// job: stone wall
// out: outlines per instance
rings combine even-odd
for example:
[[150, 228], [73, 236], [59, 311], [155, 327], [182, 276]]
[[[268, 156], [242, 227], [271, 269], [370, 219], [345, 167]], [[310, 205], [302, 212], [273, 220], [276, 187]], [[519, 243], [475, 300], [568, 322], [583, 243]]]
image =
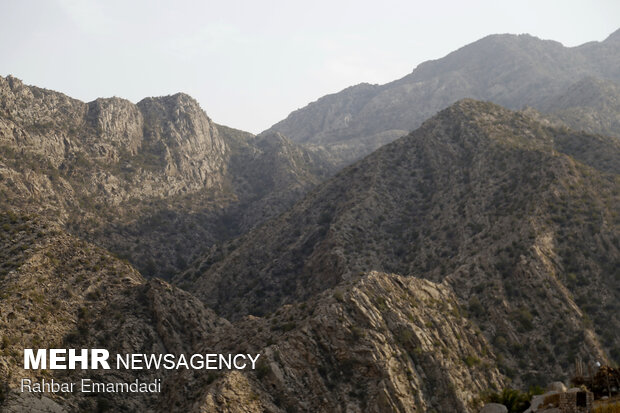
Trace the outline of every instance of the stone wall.
[[559, 407], [562, 413], [590, 413], [593, 403], [593, 393], [586, 391], [579, 391], [577, 392], [567, 392], [559, 394]]

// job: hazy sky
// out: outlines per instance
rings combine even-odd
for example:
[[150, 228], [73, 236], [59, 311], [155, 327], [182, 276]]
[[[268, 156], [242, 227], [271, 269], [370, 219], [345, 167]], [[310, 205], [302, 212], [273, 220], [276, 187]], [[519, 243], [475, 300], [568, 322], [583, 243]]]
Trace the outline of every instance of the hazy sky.
[[0, 76], [11, 74], [30, 84], [57, 90], [86, 102], [99, 97], [120, 96], [136, 102], [146, 96], [158, 96], [182, 91], [194, 96], [213, 121], [257, 133], [284, 118], [292, 111], [322, 96], [360, 82], [383, 83], [402, 77], [423, 61], [438, 58], [466, 44], [492, 33], [527, 33], [573, 46], [589, 41], [601, 40], [620, 27], [620, 0], [454, 1], [336, 1], [238, 1], [230, 0], [210, 1], [54, 0], [50, 1], [0, 0]]

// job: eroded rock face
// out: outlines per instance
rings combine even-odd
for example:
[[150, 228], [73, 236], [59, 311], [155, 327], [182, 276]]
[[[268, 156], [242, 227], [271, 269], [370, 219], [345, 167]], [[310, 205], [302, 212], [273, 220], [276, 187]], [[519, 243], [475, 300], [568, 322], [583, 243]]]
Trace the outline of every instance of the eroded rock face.
[[59, 93], [25, 85], [14, 77], [0, 78], [0, 199], [7, 205], [52, 217], [73, 233], [101, 245], [130, 260], [146, 275], [168, 278], [188, 265], [197, 254], [219, 241], [236, 236], [263, 221], [282, 212], [332, 171], [334, 167], [320, 154], [306, 150], [282, 136], [278, 139], [261, 138], [213, 123], [193, 98], [184, 94], [144, 99], [136, 105], [126, 100], [114, 97], [84, 103]]
[[192, 97], [181, 94], [166, 97], [145, 99], [137, 105], [119, 98], [99, 99], [86, 104], [59, 93], [28, 86], [14, 78], [1, 78], [0, 87], [4, 115], [0, 119], [3, 132], [0, 138], [6, 150], [31, 151], [49, 162], [51, 167], [72, 174], [80, 174], [91, 182], [89, 186], [78, 189], [90, 196], [117, 204], [130, 199], [143, 200], [149, 197], [170, 196], [221, 185], [225, 169], [227, 146], [219, 136], [216, 127]]
[[[496, 368], [495, 356], [475, 326], [464, 317], [455, 296], [443, 285], [424, 280], [374, 272], [357, 277], [304, 302], [283, 307], [269, 317], [245, 317], [233, 323], [221, 318], [190, 294], [160, 280], [145, 280], [130, 266], [101, 249], [64, 233], [59, 226], [40, 217], [2, 212], [0, 222], [6, 233], [0, 239], [0, 251], [10, 251], [10, 258], [2, 257], [0, 316], [4, 357], [0, 363], [1, 407], [10, 411], [40, 411], [63, 412], [95, 411], [106, 407], [112, 411], [133, 410], [148, 412], [182, 411], [193, 412], [221, 411], [238, 412], [254, 411], [361, 412], [414, 412], [432, 409], [439, 411], [475, 411], [478, 393], [491, 386], [501, 387], [504, 379]], [[106, 370], [88, 371], [93, 381], [110, 382], [162, 379], [162, 394], [108, 394], [90, 398], [79, 392], [40, 398], [19, 393], [19, 380], [25, 378], [77, 382], [84, 376], [80, 370], [22, 370], [22, 349], [34, 345], [41, 348], [106, 348], [111, 355], [137, 353], [151, 354], [238, 353], [261, 355], [255, 371], [153, 370]]]
[[84, 134], [84, 138], [91, 151], [91, 156], [108, 158], [112, 162], [118, 162], [122, 155], [136, 156], [143, 147], [143, 134], [144, 124], [143, 115], [137, 106], [126, 100], [118, 98], [101, 99], [101, 98], [87, 104], [88, 110], [85, 122], [95, 131], [93, 135]]
[[67, 413], [68, 410], [48, 397], [44, 396], [38, 397], [28, 393], [13, 393], [8, 398], [2, 407], [4, 412], [9, 413], [20, 413], [24, 412], [37, 413]]
[[[193, 407], [199, 411], [254, 411], [367, 412], [476, 411], [479, 393], [490, 386], [502, 387], [504, 379], [495, 366], [495, 357], [474, 325], [462, 317], [456, 298], [445, 286], [418, 279], [374, 272], [345, 282], [315, 298], [293, 305], [284, 306], [268, 317], [245, 317], [220, 330], [215, 336], [219, 342], [208, 345], [212, 348], [239, 349], [261, 352], [260, 367], [255, 373], [230, 372], [220, 375], [200, 392]], [[185, 376], [177, 379], [192, 383], [194, 379]]]
[[[474, 406], [479, 393], [487, 386], [502, 386], [502, 380], [486, 342], [478, 334], [475, 327], [462, 318], [456, 297], [444, 286], [418, 279], [378, 273], [373, 273], [343, 284], [323, 295], [314, 308], [312, 315], [299, 328], [265, 351], [270, 360], [271, 373], [268, 382], [273, 381], [279, 389], [290, 389], [289, 401], [303, 400], [309, 405], [307, 387], [323, 389], [315, 397], [325, 394], [329, 403], [321, 405], [322, 411], [397, 411], [406, 412], [435, 410], [440, 411], [467, 411]], [[300, 374], [298, 369], [304, 369], [314, 373]], [[465, 362], [470, 359], [475, 360], [474, 366]]]
[[145, 135], [150, 144], [162, 150], [166, 163], [165, 170], [167, 175], [172, 177], [179, 176], [190, 182], [196, 182], [208, 188], [221, 183], [224, 173], [226, 145], [220, 137], [216, 127], [206, 116], [195, 100], [186, 94], [178, 94], [161, 98], [147, 98], [138, 103], [145, 119]]
[[[79, 102], [60, 93], [25, 85], [16, 78], [0, 78], [0, 199], [7, 205], [56, 219], [73, 233], [97, 243], [134, 262], [149, 276], [167, 277], [188, 263], [200, 244], [207, 246], [229, 234], [227, 230], [215, 227], [227, 205], [238, 202], [234, 189], [224, 188], [229, 158], [228, 147], [215, 125], [191, 97], [181, 94], [166, 97], [146, 99], [137, 105], [120, 98], [98, 99], [89, 103]], [[174, 228], [196, 227], [194, 235], [187, 241]], [[136, 250], [137, 238], [142, 238], [144, 246]]]

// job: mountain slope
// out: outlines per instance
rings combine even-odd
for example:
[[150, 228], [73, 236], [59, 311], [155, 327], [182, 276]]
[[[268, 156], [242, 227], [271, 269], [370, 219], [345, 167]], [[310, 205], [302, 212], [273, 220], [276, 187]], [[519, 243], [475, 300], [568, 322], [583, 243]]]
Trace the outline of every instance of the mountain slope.
[[[117, 410], [152, 411], [161, 401], [159, 396], [140, 394], [129, 397], [112, 393], [94, 398], [80, 392], [61, 395], [47, 393], [42, 399], [31, 393], [19, 391], [20, 379], [25, 378], [77, 382], [84, 377], [81, 370], [23, 370], [23, 348], [107, 348], [112, 353], [163, 352], [167, 349], [177, 352], [191, 351], [198, 337], [204, 338], [221, 321], [214, 313], [206, 309], [193, 297], [160, 281], [146, 281], [134, 268], [100, 248], [67, 234], [56, 224], [38, 216], [2, 209], [0, 216], [3, 231], [0, 237], [2, 252], [0, 259], [0, 322], [2, 361], [0, 365], [1, 404], [3, 411], [36, 411], [45, 407], [52, 411], [93, 411], [112, 406]], [[157, 377], [167, 383], [164, 373], [156, 371], [113, 371], [89, 371], [89, 377], [95, 380], [152, 380]]]
[[0, 199], [6, 204], [22, 210], [53, 217], [74, 234], [94, 242], [133, 262], [145, 275], [167, 277], [184, 268], [198, 252], [215, 243], [242, 233], [268, 217], [275, 216], [290, 206], [305, 192], [334, 170], [321, 152], [305, 150], [284, 137], [274, 140], [268, 137], [256, 138], [252, 135], [213, 123], [194, 99], [184, 94], [144, 99], [136, 105], [119, 98], [101, 99], [88, 103], [77, 101], [60, 93], [25, 85], [16, 78], [0, 78]]
[[[283, 411], [332, 412], [359, 411], [375, 412], [394, 411], [403, 412], [426, 411], [475, 411], [479, 403], [478, 395], [486, 388], [503, 386], [503, 378], [497, 371], [495, 357], [473, 324], [464, 319], [454, 296], [445, 286], [422, 280], [373, 272], [343, 283], [336, 288], [297, 305], [284, 306], [267, 318], [250, 317], [235, 324], [238, 332], [245, 332], [243, 338], [233, 335], [226, 338], [230, 341], [244, 341], [250, 335], [256, 340], [267, 340], [268, 345], [263, 351], [265, 363], [255, 378], [251, 378], [250, 386], [264, 405], [255, 409], [251, 400], [241, 404], [250, 411], [278, 410], [263, 401], [268, 400]], [[238, 405], [238, 395], [248, 394], [247, 383], [229, 375], [209, 388], [199, 400], [204, 400], [208, 411], [220, 411]]]
[[608, 316], [618, 309], [620, 246], [618, 214], [620, 147], [617, 140], [545, 125], [523, 114], [511, 112], [493, 104], [464, 100], [439, 113], [412, 134], [384, 147], [330, 179], [281, 216], [210, 253], [176, 281], [221, 313], [232, 316], [242, 313], [263, 314], [274, 310], [282, 304], [304, 299], [364, 271], [376, 270], [420, 277], [449, 284], [503, 358], [503, 372], [531, 383], [546, 378], [565, 376], [576, 354], [589, 358], [619, 357], [618, 320]]
[[591, 77], [586, 77], [571, 85], [560, 93], [549, 97], [539, 104], [539, 109], [549, 115], [550, 118], [563, 122], [571, 128], [582, 130], [592, 133], [600, 133], [605, 135], [619, 137], [620, 133], [620, 86], [616, 83]]
[[[39, 217], [3, 210], [0, 214], [2, 256], [0, 262], [0, 324], [2, 361], [0, 365], [0, 406], [5, 412], [38, 411], [73, 412], [86, 411], [199, 412], [203, 411], [258, 412], [310, 411], [315, 412], [360, 411], [392, 411], [409, 412], [432, 409], [470, 411], [479, 404], [478, 393], [490, 387], [502, 387], [503, 378], [496, 369], [496, 357], [474, 326], [464, 318], [456, 299], [446, 286], [427, 281], [379, 273], [365, 274], [296, 306], [284, 306], [269, 318], [245, 317], [232, 324], [219, 317], [191, 295], [160, 280], [145, 280], [130, 266], [101, 249], [65, 233], [60, 227]], [[95, 381], [110, 382], [162, 379], [162, 394], [104, 393], [94, 397], [80, 392], [38, 395], [19, 391], [21, 378], [77, 382], [84, 377], [82, 370], [22, 370], [23, 348], [104, 348], [115, 354], [143, 353], [148, 354], [243, 353], [262, 354], [256, 371], [112, 370], [89, 371], [88, 377]]]
[[[557, 42], [539, 39], [528, 35], [492, 35], [464, 47], [440, 59], [422, 63], [410, 74], [396, 81], [383, 85], [361, 84], [322, 98], [292, 113], [284, 120], [271, 127], [268, 132], [280, 132], [294, 140], [308, 145], [324, 147], [341, 159], [342, 164], [347, 164], [371, 152], [383, 144], [395, 139], [418, 127], [423, 121], [459, 99], [466, 98], [489, 100], [512, 109], [519, 109], [526, 105], [555, 111], [555, 106], [549, 102], [549, 97], [564, 93], [579, 79], [592, 77], [617, 85], [620, 79], [617, 62], [620, 56], [617, 32], [603, 42], [591, 42], [575, 48], [566, 48]], [[604, 128], [593, 130], [597, 133], [609, 132]], [[578, 121], [576, 117], [566, 114], [569, 120]], [[620, 134], [620, 129], [613, 128], [614, 135]], [[588, 101], [579, 105], [588, 106]]]

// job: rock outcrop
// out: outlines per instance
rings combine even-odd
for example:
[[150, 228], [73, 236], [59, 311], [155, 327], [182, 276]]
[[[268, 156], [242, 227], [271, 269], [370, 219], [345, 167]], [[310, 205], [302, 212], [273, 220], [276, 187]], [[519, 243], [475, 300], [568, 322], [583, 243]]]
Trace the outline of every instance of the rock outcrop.
[[237, 235], [265, 220], [282, 212], [322, 179], [332, 173], [333, 167], [323, 153], [306, 150], [284, 137], [256, 139], [253, 135], [215, 124], [207, 116], [194, 99], [184, 94], [144, 99], [136, 105], [121, 98], [98, 99], [89, 103], [79, 102], [60, 93], [25, 85], [15, 77], [0, 78], [0, 199], [7, 205], [56, 219], [72, 233], [96, 243], [131, 261], [146, 275], [168, 278], [185, 268], [198, 252], [216, 243]]
[[[2, 258], [0, 317], [3, 356], [0, 371], [3, 408], [9, 411], [94, 411], [99, 409], [153, 411], [311, 411], [316, 412], [357, 411], [381, 412], [387, 410], [406, 412], [437, 410], [474, 411], [478, 393], [491, 386], [501, 387], [504, 379], [496, 367], [496, 358], [474, 324], [467, 320], [450, 288], [428, 281], [374, 272], [358, 276], [300, 304], [284, 306], [268, 317], [246, 317], [232, 323], [221, 318], [188, 293], [159, 280], [145, 280], [132, 267], [99, 248], [64, 233], [61, 228], [43, 218], [4, 211], [0, 217], [5, 232], [0, 245], [7, 256]], [[19, 392], [19, 381], [24, 378], [78, 382], [83, 376], [81, 370], [22, 370], [23, 348], [104, 348], [115, 354], [143, 353], [147, 354], [242, 353], [262, 354], [257, 370], [207, 372], [199, 370], [89, 370], [91, 380], [105, 382], [162, 379], [161, 394], [107, 393], [92, 397], [82, 393], [32, 395]]]

